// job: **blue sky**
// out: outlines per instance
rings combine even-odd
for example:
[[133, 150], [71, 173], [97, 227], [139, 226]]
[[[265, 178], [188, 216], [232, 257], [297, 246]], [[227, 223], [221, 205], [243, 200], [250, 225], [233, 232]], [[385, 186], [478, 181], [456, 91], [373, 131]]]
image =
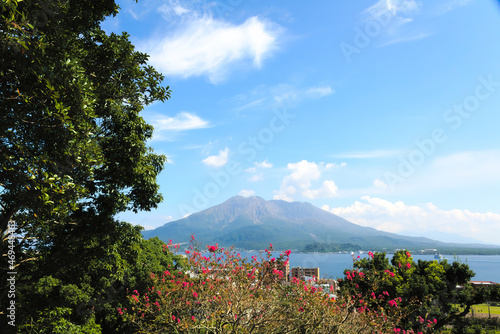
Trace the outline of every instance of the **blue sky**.
[[353, 1], [290, 1], [222, 0], [218, 1], [120, 0], [121, 13], [102, 24], [107, 32], [128, 32], [137, 49], [150, 54], [150, 63], [166, 76], [164, 83], [172, 88], [172, 99], [148, 106], [142, 116], [156, 128], [151, 144], [156, 152], [167, 155], [168, 163], [158, 179], [165, 199], [157, 210], [137, 214], [125, 213], [120, 218], [150, 229], [220, 203], [236, 194], [291, 201], [306, 201], [356, 223], [386, 231], [410, 235], [424, 235], [448, 241], [477, 240], [500, 245], [500, 85], [500, 6], [497, 1], [472, 0], [414, 1], [409, 0]]

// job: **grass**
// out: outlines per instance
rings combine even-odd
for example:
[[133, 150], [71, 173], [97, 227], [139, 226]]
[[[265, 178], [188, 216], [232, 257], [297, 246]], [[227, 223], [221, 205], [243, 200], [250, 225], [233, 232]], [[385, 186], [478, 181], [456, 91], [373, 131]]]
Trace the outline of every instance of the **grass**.
[[[474, 313], [479, 313], [488, 314], [488, 305], [486, 304], [479, 304], [471, 306], [473, 307], [471, 308], [474, 309]], [[490, 314], [496, 314], [500, 315], [500, 306], [491, 306], [490, 304]]]

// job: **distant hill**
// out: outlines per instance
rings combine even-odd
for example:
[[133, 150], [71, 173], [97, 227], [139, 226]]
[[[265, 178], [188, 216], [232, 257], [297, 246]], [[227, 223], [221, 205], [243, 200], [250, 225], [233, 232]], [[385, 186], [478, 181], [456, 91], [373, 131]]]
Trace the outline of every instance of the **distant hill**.
[[253, 250], [266, 248], [271, 243], [278, 249], [305, 250], [307, 245], [311, 250], [311, 244], [318, 245], [324, 244], [331, 248], [337, 244], [343, 249], [348, 245], [364, 249], [381, 250], [390, 250], [398, 248], [416, 249], [437, 248], [477, 248], [479, 245], [449, 244], [422, 237], [415, 237], [403, 236], [357, 225], [350, 222], [338, 216], [316, 207], [309, 203], [274, 200], [267, 201], [259, 197], [247, 197], [235, 196], [222, 203], [179, 220], [170, 222], [153, 230], [144, 231], [143, 235], [147, 238], [157, 236], [165, 242], [171, 239], [175, 243], [187, 243], [193, 233], [197, 240], [205, 244], [212, 244], [217, 243], [222, 246], [234, 246], [241, 249]]

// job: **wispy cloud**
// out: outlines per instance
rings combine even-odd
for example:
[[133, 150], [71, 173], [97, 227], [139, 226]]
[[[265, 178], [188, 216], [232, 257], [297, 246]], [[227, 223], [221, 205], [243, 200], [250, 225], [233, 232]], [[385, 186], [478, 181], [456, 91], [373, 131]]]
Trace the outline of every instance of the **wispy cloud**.
[[387, 16], [394, 17], [403, 14], [411, 14], [416, 12], [420, 9], [420, 5], [417, 1], [411, 0], [379, 0], [378, 2], [364, 10], [364, 14], [368, 15], [376, 19], [382, 19]]
[[208, 157], [202, 161], [205, 165], [213, 167], [219, 167], [223, 166], [228, 162], [229, 148], [226, 147], [224, 150], [219, 151], [218, 155], [214, 155]]
[[303, 101], [318, 99], [332, 95], [335, 93], [334, 89], [327, 85], [322, 85], [303, 87], [286, 83], [280, 83], [280, 84], [273, 86], [260, 85], [245, 93], [236, 95], [232, 98], [225, 101], [226, 104], [234, 105], [235, 110], [239, 111], [248, 110], [257, 110], [281, 107], [293, 108]]
[[254, 162], [254, 167], [247, 168], [245, 171], [251, 174], [251, 175], [248, 180], [250, 182], [255, 182], [260, 181], [264, 179], [264, 173], [260, 170], [265, 169], [269, 169], [273, 167], [273, 164], [268, 162], [269, 161], [265, 160], [261, 162]]
[[154, 128], [153, 140], [158, 141], [166, 140], [170, 141], [174, 140], [180, 132], [211, 127], [210, 122], [201, 118], [193, 113], [185, 112], [181, 112], [173, 116], [169, 116], [156, 113], [146, 116]]
[[500, 182], [500, 150], [490, 150], [488, 151], [472, 151], [460, 152], [437, 158], [430, 163], [429, 168], [424, 176], [427, 181], [417, 177], [414, 183], [431, 188], [450, 188], [472, 186], [477, 186], [481, 184], [491, 184]]
[[173, 117], [166, 116], [157, 118], [155, 121], [156, 130], [161, 131], [165, 130], [182, 131], [205, 128], [209, 127], [210, 125], [208, 121], [202, 119], [194, 114], [186, 112], [182, 112]]
[[321, 97], [330, 95], [334, 93], [334, 90], [329, 86], [320, 86], [316, 87], [312, 87], [310, 88], [306, 91], [306, 95], [311, 98], [321, 98]]
[[442, 210], [431, 203], [420, 205], [409, 205], [401, 201], [393, 202], [379, 198], [367, 196], [363, 196], [360, 201], [355, 201], [352, 205], [345, 207], [330, 208], [325, 204], [322, 208], [359, 225], [371, 227], [388, 232], [397, 233], [410, 230], [423, 232], [428, 231], [436, 231], [455, 234], [476, 239], [490, 244], [499, 244], [498, 237], [500, 233], [500, 214], [490, 212], [482, 213], [456, 209], [450, 210]]
[[439, 3], [437, 6], [436, 13], [437, 15], [441, 15], [447, 13], [456, 9], [467, 5], [473, 1], [474, 0], [453, 0], [443, 3]]
[[380, 45], [381, 47], [386, 46], [393, 44], [417, 41], [426, 38], [432, 34], [426, 33], [417, 33], [413, 35], [401, 36], [388, 41]]
[[196, 76], [207, 76], [212, 83], [217, 83], [224, 80], [234, 71], [239, 68], [260, 68], [265, 58], [270, 57], [278, 47], [279, 38], [283, 33], [283, 29], [278, 25], [266, 19], [255, 16], [238, 25], [214, 18], [209, 14], [191, 13], [192, 10], [178, 4], [160, 7], [161, 12], [168, 16], [180, 16], [184, 18], [174, 30], [165, 36], [152, 37], [143, 47], [150, 56], [150, 62], [167, 76], [174, 76], [185, 78]]
[[405, 29], [403, 27], [414, 21], [414, 17], [420, 12], [421, 7], [421, 3], [413, 0], [379, 0], [377, 3], [367, 8], [362, 12], [364, 19], [367, 24], [372, 20], [385, 27], [383, 33], [385, 42], [381, 42], [378, 46], [381, 47], [393, 44], [421, 40], [431, 35], [430, 33]]

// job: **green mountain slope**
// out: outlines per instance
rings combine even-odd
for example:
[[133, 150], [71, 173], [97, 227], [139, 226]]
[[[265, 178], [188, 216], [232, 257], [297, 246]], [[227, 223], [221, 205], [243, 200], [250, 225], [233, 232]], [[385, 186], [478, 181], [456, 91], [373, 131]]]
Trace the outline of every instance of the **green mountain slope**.
[[176, 243], [187, 243], [193, 233], [197, 240], [205, 244], [218, 244], [225, 247], [232, 246], [243, 249], [263, 249], [271, 243], [278, 249], [288, 249], [301, 250], [308, 245], [315, 243], [326, 244], [353, 244], [366, 249], [386, 249], [405, 248], [414, 249], [437, 248], [448, 248], [472, 245], [448, 244], [422, 237], [410, 237], [384, 232], [354, 224], [340, 217], [307, 203], [276, 200], [266, 201], [258, 196], [246, 198], [237, 195], [223, 203], [176, 221], [170, 222], [156, 229], [142, 232], [146, 238], [157, 236], [166, 243], [169, 239]]

